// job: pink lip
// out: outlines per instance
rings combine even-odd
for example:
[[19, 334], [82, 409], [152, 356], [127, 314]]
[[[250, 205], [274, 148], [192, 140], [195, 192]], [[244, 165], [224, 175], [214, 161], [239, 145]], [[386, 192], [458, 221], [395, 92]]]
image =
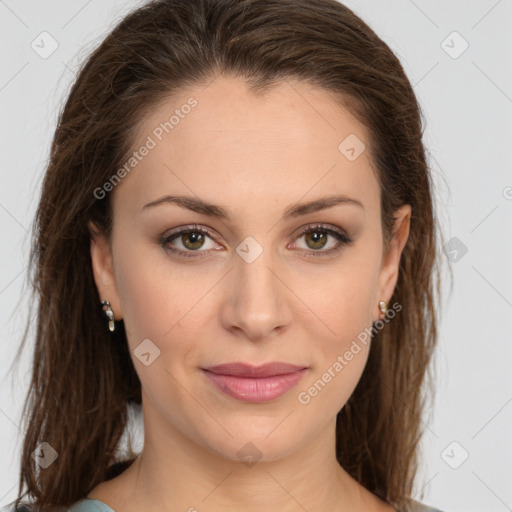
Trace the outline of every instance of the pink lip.
[[307, 370], [306, 367], [277, 362], [273, 362], [257, 367], [243, 363], [228, 363], [203, 369], [204, 374], [222, 391], [228, 395], [239, 400], [252, 403], [261, 402], [267, 402], [275, 399], [282, 395], [297, 384]]

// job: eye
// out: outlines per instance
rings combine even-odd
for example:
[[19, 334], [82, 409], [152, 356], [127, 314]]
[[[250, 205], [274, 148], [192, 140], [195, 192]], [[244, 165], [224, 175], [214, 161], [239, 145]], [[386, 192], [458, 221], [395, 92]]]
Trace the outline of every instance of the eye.
[[[176, 232], [162, 238], [160, 242], [164, 249], [179, 256], [201, 258], [207, 256], [210, 250], [219, 250], [214, 248], [206, 246], [206, 250], [200, 250], [205, 248], [207, 239], [213, 240], [214, 236], [210, 231], [195, 225], [193, 226], [188, 226]], [[352, 244], [353, 240], [343, 231], [320, 224], [312, 226], [309, 226], [298, 235], [297, 240], [305, 236], [306, 248], [299, 248], [301, 252], [314, 257], [330, 255], [340, 250], [343, 246]], [[330, 236], [339, 242], [327, 250], [321, 250], [327, 245], [327, 241]], [[181, 248], [170, 244], [176, 241], [181, 244]]]
[[[208, 251], [199, 251], [199, 249], [205, 245], [206, 236], [212, 240], [213, 236], [209, 231], [194, 225], [182, 229], [162, 239], [161, 244], [165, 249], [180, 256], [189, 257], [203, 257], [206, 255], [198, 255], [193, 253]], [[184, 249], [176, 248], [168, 245], [176, 239]]]
[[[310, 226], [300, 233], [298, 239], [305, 236], [306, 249], [300, 252], [305, 252], [307, 256], [311, 256], [315, 257], [329, 255], [338, 252], [344, 246], [353, 244], [353, 240], [343, 231], [320, 224], [314, 226]], [[332, 237], [339, 242], [327, 250], [322, 250], [327, 244], [328, 237]]]

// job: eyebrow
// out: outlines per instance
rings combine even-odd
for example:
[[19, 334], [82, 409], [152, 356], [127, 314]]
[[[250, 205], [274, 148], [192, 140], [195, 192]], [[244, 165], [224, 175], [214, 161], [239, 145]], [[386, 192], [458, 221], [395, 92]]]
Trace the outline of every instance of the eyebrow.
[[[166, 195], [144, 205], [142, 210], [164, 204], [175, 204], [181, 207], [188, 209], [197, 213], [228, 221], [232, 220], [228, 210], [222, 206], [209, 203], [199, 198], [191, 196], [184, 196]], [[356, 199], [343, 195], [334, 195], [307, 202], [289, 206], [283, 213], [282, 220], [287, 220], [312, 213], [339, 205], [354, 205], [360, 207], [364, 210], [363, 204]]]

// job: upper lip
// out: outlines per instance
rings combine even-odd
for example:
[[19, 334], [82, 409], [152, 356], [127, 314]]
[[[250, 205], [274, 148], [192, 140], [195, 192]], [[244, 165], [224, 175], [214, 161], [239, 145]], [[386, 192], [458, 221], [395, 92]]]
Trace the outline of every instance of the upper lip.
[[305, 366], [299, 366], [281, 362], [272, 362], [256, 366], [247, 363], [239, 362], [231, 362], [205, 368], [204, 369], [213, 373], [227, 375], [242, 377], [266, 377], [293, 373], [306, 368]]

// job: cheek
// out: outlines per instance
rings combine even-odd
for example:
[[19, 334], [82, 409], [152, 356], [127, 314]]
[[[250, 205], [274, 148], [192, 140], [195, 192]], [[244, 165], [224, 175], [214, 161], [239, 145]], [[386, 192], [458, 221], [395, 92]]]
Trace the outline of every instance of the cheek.
[[368, 311], [368, 300], [369, 294], [362, 294], [361, 290], [353, 294], [345, 288], [338, 290], [341, 299], [337, 301], [326, 302], [324, 311], [329, 327], [333, 332], [329, 331], [329, 335], [320, 335], [318, 330], [316, 337], [311, 333], [315, 342], [313, 348], [315, 356], [314, 363], [310, 377], [303, 384], [298, 391], [297, 400], [308, 416], [324, 417], [327, 412], [333, 417], [342, 409], [356, 387], [367, 363], [371, 342], [371, 320]]
[[201, 350], [205, 342], [211, 347], [209, 334], [215, 321], [216, 308], [212, 301], [216, 295], [214, 286], [219, 279], [196, 266], [186, 272], [183, 265], [172, 261], [166, 257], [165, 251], [153, 250], [134, 252], [121, 258], [118, 287], [123, 311], [123, 318], [132, 359], [142, 385], [148, 394], [158, 401], [158, 397], [172, 398], [173, 403], [184, 405], [179, 383], [183, 383], [198, 371], [198, 364], [208, 362], [208, 348]]
[[171, 260], [163, 248], [142, 244], [129, 252], [120, 250], [121, 256], [116, 264], [120, 270], [117, 282], [123, 313], [124, 320], [128, 335], [133, 343], [140, 339], [148, 338], [154, 339], [156, 343], [173, 336], [182, 319], [186, 322], [189, 314], [204, 293], [210, 280], [207, 275], [202, 276], [200, 270], [193, 273], [183, 271], [183, 266]]
[[358, 349], [358, 354], [352, 354], [350, 361], [346, 360], [342, 354], [337, 358], [331, 360], [307, 382], [297, 391], [297, 398], [298, 406], [303, 414], [322, 424], [327, 416], [334, 418], [345, 405], [355, 389], [359, 381], [367, 361], [370, 346], [361, 345]]
[[180, 393], [180, 383], [184, 383], [191, 368], [188, 362], [193, 345], [190, 341], [197, 338], [198, 329], [194, 320], [200, 308], [196, 305], [208, 286], [200, 286], [201, 280], [189, 281], [179, 270], [179, 266], [168, 263], [164, 269], [162, 262], [164, 258], [157, 259], [134, 251], [131, 255], [120, 258], [118, 288], [123, 311], [123, 316], [131, 357], [145, 394], [164, 411], [169, 403], [173, 403], [177, 411], [187, 407], [186, 394]]
[[368, 358], [371, 342], [372, 312], [375, 307], [375, 290], [377, 262], [373, 252], [360, 250], [352, 253], [335, 269], [331, 269], [322, 288], [322, 293], [311, 294], [306, 302], [322, 322], [313, 322], [318, 326], [315, 332], [310, 332], [311, 339], [315, 339], [314, 348], [316, 355], [314, 369], [311, 376], [298, 390], [297, 399], [300, 404], [305, 407], [308, 414], [322, 414], [322, 411], [329, 411], [334, 415], [342, 408], [354, 390], [364, 370]]
[[[320, 288], [317, 283], [314, 294], [305, 289], [302, 295], [310, 308], [322, 322], [324, 335], [319, 339], [328, 339], [328, 347], [337, 351], [343, 350], [346, 345], [362, 331], [372, 325], [373, 313], [376, 307], [375, 294], [377, 279], [377, 267], [378, 263], [373, 255], [367, 251], [359, 250], [354, 250], [336, 266], [328, 269], [322, 279], [316, 281], [324, 283]], [[309, 283], [308, 288], [313, 284]]]

